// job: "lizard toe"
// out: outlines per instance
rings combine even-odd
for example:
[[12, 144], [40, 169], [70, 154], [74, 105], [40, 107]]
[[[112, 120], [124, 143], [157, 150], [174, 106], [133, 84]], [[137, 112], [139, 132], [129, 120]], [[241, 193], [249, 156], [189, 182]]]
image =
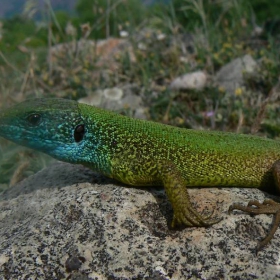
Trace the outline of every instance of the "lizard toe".
[[262, 249], [265, 245], [267, 245], [269, 241], [273, 238], [274, 234], [279, 226], [280, 224], [280, 203], [278, 203], [270, 199], [268, 199], [261, 203], [255, 200], [249, 201], [248, 206], [244, 206], [239, 204], [234, 204], [229, 207], [229, 213], [233, 211], [234, 210], [239, 210], [248, 213], [256, 215], [261, 214], [273, 214], [274, 216], [274, 220], [272, 224], [272, 226], [265, 238], [260, 242], [259, 243], [256, 249], [256, 253], [257, 252]]

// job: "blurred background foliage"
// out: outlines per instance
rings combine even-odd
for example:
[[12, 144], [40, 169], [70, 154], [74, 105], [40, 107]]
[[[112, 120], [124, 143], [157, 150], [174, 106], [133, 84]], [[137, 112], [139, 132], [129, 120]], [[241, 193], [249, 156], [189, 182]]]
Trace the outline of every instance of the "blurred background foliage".
[[[1, 0], [0, 19], [0, 106], [5, 107], [30, 97], [38, 96], [71, 98], [76, 100], [89, 95], [96, 90], [133, 84], [149, 109], [149, 117], [154, 120], [183, 127], [199, 129], [216, 129], [248, 133], [258, 117], [262, 125], [258, 133], [272, 138], [279, 138], [280, 112], [279, 100], [275, 96], [272, 102], [267, 102], [272, 88], [279, 82], [280, 56], [280, 5], [275, 1], [256, 0], [252, 1], [242, 0], [157, 0], [25, 0]], [[240, 88], [232, 95], [228, 94], [222, 89], [211, 83], [202, 91], [173, 92], [169, 86], [172, 80], [180, 75], [197, 70], [204, 70], [212, 78], [222, 66], [236, 58], [250, 54], [260, 65], [258, 72], [254, 77], [246, 76], [246, 88]], [[36, 172], [50, 163], [51, 159], [39, 153], [15, 145], [0, 138], [0, 189], [4, 189], [22, 179]], [[100, 64], [98, 55], [90, 57], [88, 47], [83, 50], [76, 47], [79, 43], [106, 40], [110, 38], [120, 38], [128, 41], [132, 49], [125, 49], [123, 53], [114, 57], [118, 64], [115, 68], [111, 65]], [[55, 57], [51, 54], [63, 44], [69, 44], [69, 49]], [[266, 115], [259, 115], [264, 103], [266, 107]]]

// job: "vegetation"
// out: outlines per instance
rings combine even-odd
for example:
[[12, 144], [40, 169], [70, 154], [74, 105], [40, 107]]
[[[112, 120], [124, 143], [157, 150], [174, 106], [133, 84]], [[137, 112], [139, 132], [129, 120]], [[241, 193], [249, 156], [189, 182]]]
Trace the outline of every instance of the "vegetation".
[[[137, 90], [150, 109], [150, 119], [184, 127], [217, 129], [247, 133], [254, 132], [274, 138], [279, 138], [280, 106], [278, 97], [280, 60], [279, 47], [280, 21], [277, 17], [280, 13], [279, 5], [262, 0], [249, 1], [243, 0], [208, 1], [198, 0], [172, 0], [168, 4], [160, 3], [150, 6], [144, 6], [140, 0], [78, 0], [75, 13], [71, 14], [61, 11], [54, 11], [47, 0], [39, 21], [35, 19], [38, 12], [34, 1], [28, 0], [23, 13], [12, 18], [0, 20], [0, 105], [4, 107], [31, 97], [62, 97], [76, 99], [92, 94], [95, 90], [132, 84], [136, 85]], [[169, 84], [174, 78], [184, 73], [199, 70], [205, 70], [211, 78], [225, 63], [249, 53], [260, 65], [257, 75], [252, 76], [244, 74], [246, 85], [236, 90], [235, 94], [230, 94], [213, 83], [209, 83], [208, 87], [200, 91], [170, 91]], [[52, 160], [48, 157], [1, 139], [0, 162], [0, 188], [4, 189], [45, 166]], [[112, 63], [100, 62], [99, 55], [94, 48], [72, 48], [81, 42], [95, 41], [112, 37], [120, 38], [120, 33], [131, 44], [132, 50], [127, 49], [116, 55], [113, 69]], [[66, 49], [57, 52], [59, 44], [68, 44]], [[264, 27], [260, 35], [256, 34], [256, 26]]]

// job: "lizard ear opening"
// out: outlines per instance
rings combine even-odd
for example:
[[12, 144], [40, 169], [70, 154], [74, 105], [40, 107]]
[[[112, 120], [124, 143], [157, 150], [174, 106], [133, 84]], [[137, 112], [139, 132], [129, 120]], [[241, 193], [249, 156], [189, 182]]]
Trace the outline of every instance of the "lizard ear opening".
[[78, 142], [82, 141], [85, 133], [85, 129], [84, 125], [80, 125], [76, 126], [74, 133], [74, 136], [75, 142], [79, 143]]

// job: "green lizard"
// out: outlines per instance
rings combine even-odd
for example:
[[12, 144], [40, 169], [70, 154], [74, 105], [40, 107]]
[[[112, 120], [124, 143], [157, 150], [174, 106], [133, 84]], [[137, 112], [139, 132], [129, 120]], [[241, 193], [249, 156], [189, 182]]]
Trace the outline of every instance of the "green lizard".
[[[233, 186], [259, 188], [267, 191], [280, 190], [280, 142], [255, 136], [209, 131], [198, 131], [190, 129], [183, 129], [148, 121], [133, 119], [105, 110], [76, 102], [71, 100], [38, 98], [26, 101], [0, 112], [0, 136], [22, 145], [41, 151], [63, 161], [81, 164], [98, 171], [107, 176], [133, 186], [146, 186], [163, 185], [173, 208], [174, 215], [172, 225], [199, 226], [207, 226], [217, 223], [220, 219], [204, 216], [196, 211], [190, 201], [187, 188], [195, 186]], [[249, 202], [248, 207], [234, 204], [230, 207], [230, 211], [236, 209], [255, 214], [266, 213], [275, 215], [275, 222], [265, 239], [258, 246], [258, 250], [266, 245], [273, 236], [280, 222], [280, 204], [268, 199], [262, 204], [256, 201]]]

